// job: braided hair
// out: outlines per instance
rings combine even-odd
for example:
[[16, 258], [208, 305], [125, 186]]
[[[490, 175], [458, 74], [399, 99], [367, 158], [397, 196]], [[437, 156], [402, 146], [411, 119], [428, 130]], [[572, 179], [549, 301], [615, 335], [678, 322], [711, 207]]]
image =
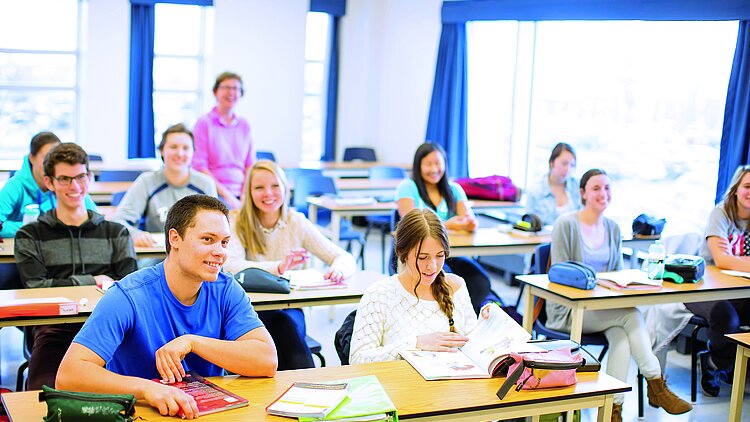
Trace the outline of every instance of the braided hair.
[[[442, 221], [433, 210], [425, 209], [414, 209], [409, 212], [400, 220], [395, 233], [395, 252], [401, 263], [405, 264], [409, 254], [415, 251], [417, 256], [421, 253], [422, 244], [425, 238], [430, 237], [438, 241], [443, 247], [446, 259], [449, 254], [448, 236]], [[431, 287], [431, 291], [440, 309], [447, 316], [451, 332], [456, 332], [453, 319], [454, 304], [451, 296], [452, 290], [445, 278], [445, 272], [441, 268]], [[421, 273], [417, 259], [415, 265], [419, 278], [414, 288], [414, 293], [417, 297], [416, 290], [421, 281]]]

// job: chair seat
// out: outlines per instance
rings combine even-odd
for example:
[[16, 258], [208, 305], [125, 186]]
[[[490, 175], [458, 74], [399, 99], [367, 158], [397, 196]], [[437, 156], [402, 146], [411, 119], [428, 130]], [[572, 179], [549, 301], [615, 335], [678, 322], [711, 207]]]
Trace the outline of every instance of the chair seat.
[[325, 359], [322, 353], [322, 348], [321, 344], [310, 336], [306, 335], [305, 340], [307, 346], [310, 350], [311, 353], [319, 358], [321, 363], [321, 367], [325, 367]]

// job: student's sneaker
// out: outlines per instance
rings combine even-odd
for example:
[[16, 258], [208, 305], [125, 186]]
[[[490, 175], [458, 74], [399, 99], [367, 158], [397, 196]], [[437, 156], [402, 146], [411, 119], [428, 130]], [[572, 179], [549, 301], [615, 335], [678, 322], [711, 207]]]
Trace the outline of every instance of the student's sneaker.
[[709, 351], [705, 351], [698, 353], [699, 360], [700, 382], [701, 389], [706, 396], [713, 397], [718, 397], [720, 390], [720, 380], [717, 379], [718, 371], [711, 361]]

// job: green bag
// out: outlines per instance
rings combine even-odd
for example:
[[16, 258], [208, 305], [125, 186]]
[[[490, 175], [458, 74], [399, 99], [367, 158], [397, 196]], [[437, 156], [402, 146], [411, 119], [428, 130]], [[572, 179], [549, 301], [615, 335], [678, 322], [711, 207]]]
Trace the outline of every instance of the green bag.
[[104, 394], [73, 392], [53, 389], [44, 385], [43, 390], [39, 395], [39, 401], [46, 401], [48, 410], [47, 414], [43, 421], [48, 422], [75, 421], [80, 420], [109, 422], [113, 421], [132, 422], [135, 411], [134, 407], [136, 400], [133, 394]]

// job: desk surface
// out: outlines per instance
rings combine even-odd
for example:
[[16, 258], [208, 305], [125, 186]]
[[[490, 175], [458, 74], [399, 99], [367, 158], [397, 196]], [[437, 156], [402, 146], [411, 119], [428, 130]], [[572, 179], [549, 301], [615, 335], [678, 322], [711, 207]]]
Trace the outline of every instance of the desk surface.
[[[518, 407], [527, 406], [530, 415], [534, 408], [548, 403], [565, 400], [574, 400], [627, 391], [631, 389], [628, 385], [602, 373], [578, 373], [578, 384], [568, 387], [537, 390], [510, 391], [502, 402], [495, 395], [504, 379], [500, 378], [473, 380], [426, 381], [405, 361], [376, 363], [278, 372], [274, 378], [244, 378], [235, 376], [210, 378], [215, 383], [249, 400], [250, 406], [201, 417], [201, 421], [271, 420], [276, 421], [290, 421], [290, 419], [266, 415], [265, 407], [286, 390], [295, 381], [323, 382], [375, 374], [396, 407], [400, 418], [412, 418], [490, 410], [500, 417]], [[38, 391], [2, 394], [2, 399], [9, 414], [14, 421], [39, 420], [46, 412], [46, 404], [37, 402]], [[136, 407], [136, 415], [148, 420], [162, 420], [157, 411], [140, 402]]]
[[742, 346], [746, 348], [750, 348], [750, 331], [745, 333], [726, 334], [726, 337]]
[[[612, 290], [599, 286], [591, 290], [583, 290], [550, 282], [546, 274], [538, 275], [527, 275], [515, 277], [520, 281], [526, 284], [551, 293], [556, 296], [571, 301], [581, 301], [594, 299], [601, 300], [616, 299], [624, 297], [639, 297], [645, 299], [656, 296], [663, 297], [662, 303], [666, 303], [683, 301], [690, 302], [694, 300], [683, 300], [684, 296], [694, 293], [702, 293], [715, 292], [723, 294], [727, 298], [731, 298], [733, 293], [738, 294], [742, 297], [750, 296], [750, 280], [721, 273], [719, 269], [713, 266], [708, 266], [703, 279], [696, 283], [688, 283], [678, 284], [670, 282], [664, 282], [661, 290]], [[680, 295], [680, 299], [672, 298]]]
[[[0, 263], [15, 263], [14, 248], [14, 238], [3, 238], [0, 244]], [[166, 254], [164, 246], [155, 246], [153, 247], [135, 247], [135, 251], [138, 258], [142, 258], [157, 257], [164, 258]]]
[[[255, 310], [264, 310], [290, 308], [299, 308], [307, 306], [330, 305], [345, 303], [358, 303], [362, 295], [371, 284], [386, 277], [378, 272], [370, 271], [359, 271], [352, 276], [345, 280], [347, 288], [325, 289], [299, 291], [294, 289], [290, 294], [248, 293]], [[79, 314], [67, 316], [39, 317], [29, 317], [0, 319], [0, 326], [20, 326], [80, 322], [85, 320], [93, 311], [103, 294], [94, 286], [67, 286], [62, 287], [12, 290], [0, 290], [0, 302], [18, 299], [27, 299], [53, 297], [65, 297], [80, 303], [81, 299], [86, 298], [86, 305], [79, 308]]]

